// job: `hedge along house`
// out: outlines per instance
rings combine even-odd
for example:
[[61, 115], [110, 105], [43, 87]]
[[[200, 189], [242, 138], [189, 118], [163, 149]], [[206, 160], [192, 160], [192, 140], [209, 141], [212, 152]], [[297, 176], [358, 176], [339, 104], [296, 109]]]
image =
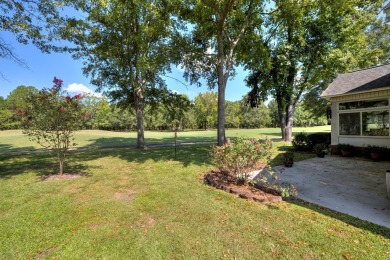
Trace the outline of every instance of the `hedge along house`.
[[350, 144], [359, 147], [364, 147], [368, 145], [374, 145], [390, 147], [390, 133], [389, 129], [390, 111], [390, 64], [388, 64], [338, 75], [335, 79], [322, 94], [321, 97], [327, 99], [331, 102], [332, 117], [331, 122], [331, 145], [336, 145], [342, 143]]

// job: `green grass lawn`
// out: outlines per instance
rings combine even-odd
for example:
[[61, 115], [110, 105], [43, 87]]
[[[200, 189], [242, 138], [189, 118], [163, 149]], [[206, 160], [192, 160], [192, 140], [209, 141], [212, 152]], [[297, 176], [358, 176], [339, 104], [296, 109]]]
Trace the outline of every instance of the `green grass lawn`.
[[201, 175], [213, 168], [208, 153], [210, 145], [180, 146], [177, 160], [173, 160], [173, 153], [166, 148], [154, 148], [147, 150], [125, 149], [112, 149], [72, 152], [68, 158], [66, 172], [83, 172], [88, 175], [76, 179], [43, 181], [39, 177], [53, 171], [53, 159], [46, 153], [0, 154], [0, 259], [52, 258], [71, 259], [214, 259], [224, 258], [233, 259], [388, 259], [390, 251], [390, 230], [312, 205], [294, 201], [266, 205], [241, 199], [203, 184]]
[[[76, 132], [75, 137], [75, 141], [78, 147], [89, 147], [93, 148], [112, 147], [132, 147], [136, 146], [136, 132], [116, 132], [96, 130], [85, 130]], [[28, 137], [22, 134], [22, 130], [7, 130], [5, 131], [0, 131], [0, 153], [3, 152], [40, 149], [40, 146], [33, 142], [29, 141]], [[264, 128], [262, 129], [227, 129], [226, 134], [228, 138], [233, 138], [238, 136], [253, 137], [267, 136], [268, 137], [275, 141], [280, 141], [280, 128]], [[178, 142], [216, 142], [217, 130], [211, 130], [207, 131], [186, 131], [178, 133]], [[158, 144], [174, 143], [174, 134], [171, 132], [161, 132], [145, 131], [145, 137], [147, 145]], [[320, 126], [322, 127], [299, 128], [294, 128], [294, 134], [304, 131], [309, 132], [330, 132], [330, 126]]]

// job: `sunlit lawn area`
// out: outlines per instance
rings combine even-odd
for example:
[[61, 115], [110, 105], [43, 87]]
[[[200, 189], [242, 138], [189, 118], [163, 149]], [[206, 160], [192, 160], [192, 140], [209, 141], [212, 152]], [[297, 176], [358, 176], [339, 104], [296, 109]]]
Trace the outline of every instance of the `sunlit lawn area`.
[[[18, 151], [39, 148], [18, 131], [2, 131], [0, 135], [0, 190], [2, 197], [0, 204], [0, 254], [4, 259], [25, 258], [104, 258], [108, 259], [205, 258], [256, 258], [260, 255], [264, 258], [366, 258], [385, 259], [390, 253], [390, 230], [314, 206], [295, 201], [272, 205], [264, 205], [239, 199], [231, 195], [204, 185], [202, 181], [202, 174], [213, 168], [209, 156], [210, 145], [179, 146], [176, 161], [172, 147], [158, 147], [147, 150], [125, 149], [112, 149], [72, 152], [67, 162], [66, 172], [83, 172], [88, 175], [74, 179], [43, 181], [39, 177], [53, 172], [55, 167], [53, 159], [46, 153], [7, 154], [7, 151]], [[132, 133], [94, 131], [78, 131], [75, 138], [80, 147], [101, 147], [134, 146], [136, 134]], [[227, 130], [227, 136], [231, 138], [239, 136], [255, 137], [266, 136], [276, 141], [280, 141], [279, 129], [262, 129], [240, 130]], [[216, 131], [191, 131], [179, 133], [179, 142], [215, 142]], [[146, 132], [146, 139], [149, 144], [164, 144], [173, 142], [173, 134], [169, 132]], [[273, 164], [280, 164], [279, 154], [287, 144], [275, 141]], [[295, 128], [293, 132], [328, 132], [330, 127]], [[311, 154], [302, 154], [297, 159], [309, 158]]]
[[[84, 130], [82, 131], [78, 131], [75, 136], [75, 141], [78, 147], [136, 147], [136, 132], [118, 132], [95, 130]], [[28, 137], [22, 134], [22, 130], [9, 130], [5, 131], [0, 131], [0, 152], [15, 151], [38, 149], [41, 147], [33, 142], [29, 141]], [[253, 137], [259, 138], [261, 136], [270, 138], [274, 141], [280, 141], [280, 128], [263, 128], [261, 129], [229, 129], [225, 132], [228, 138], [233, 138], [238, 136]], [[178, 133], [178, 143], [189, 142], [216, 142], [216, 130], [210, 130], [206, 131], [186, 131]], [[174, 143], [174, 134], [171, 132], [163, 132], [145, 131], [145, 137], [147, 145]], [[330, 132], [330, 126], [320, 126], [322, 127], [294, 128], [293, 130], [294, 134], [304, 131], [308, 133], [317, 132]]]
[[202, 175], [213, 167], [209, 161], [209, 145], [181, 146], [176, 161], [167, 147], [152, 148], [148, 150], [124, 149], [111, 149], [73, 152], [68, 158], [68, 172], [84, 172], [88, 175], [74, 179], [42, 181], [39, 176], [53, 172], [54, 164], [48, 153], [0, 154], [0, 259], [52, 258], [71, 259], [225, 259], [268, 259], [272, 258], [289, 259], [388, 259], [390, 247], [390, 230], [315, 206], [293, 201], [278, 204], [266, 205], [241, 199], [203, 184]]

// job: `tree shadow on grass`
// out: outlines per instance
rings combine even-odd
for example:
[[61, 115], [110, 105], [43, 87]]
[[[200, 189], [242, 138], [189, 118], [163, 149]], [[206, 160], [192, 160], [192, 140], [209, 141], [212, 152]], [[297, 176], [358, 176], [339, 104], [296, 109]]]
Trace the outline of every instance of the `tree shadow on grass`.
[[43, 153], [27, 154], [12, 154], [9, 153], [0, 155], [0, 178], [8, 178], [17, 175], [26, 173], [28, 171], [38, 171], [46, 174], [49, 170], [47, 167], [48, 163], [47, 154]]
[[0, 151], [7, 150], [11, 149], [13, 147], [11, 145], [7, 144], [0, 144]]
[[284, 153], [288, 151], [290, 151], [294, 153], [294, 162], [296, 162], [312, 158], [316, 157], [316, 156], [313, 152], [309, 152], [295, 151], [293, 148], [293, 147], [285, 145], [281, 145], [276, 148], [279, 153], [275, 156], [274, 156], [270, 162], [271, 166], [273, 166], [282, 165], [284, 161], [283, 156]]
[[[137, 139], [129, 137], [130, 138], [116, 137], [109, 137], [105, 138], [102, 138], [87, 140], [91, 142], [91, 143], [83, 147], [87, 148], [135, 148], [137, 144]], [[212, 137], [178, 137], [177, 141], [177, 145], [183, 145], [189, 143], [216, 143], [216, 138]], [[149, 138], [145, 139], [146, 146], [160, 146], [164, 145], [169, 146], [174, 145], [175, 141], [173, 135], [172, 138], [168, 137], [169, 138]]]
[[23, 151], [32, 151], [36, 150], [36, 148], [32, 146], [19, 147], [15, 147], [9, 144], [0, 144], [0, 154], [15, 153]]
[[[137, 140], [136, 137], [102, 137], [100, 138], [87, 140], [91, 143], [83, 147], [90, 148], [112, 148], [119, 147], [124, 148], [128, 147], [131, 148], [135, 148], [137, 144]], [[181, 134], [186, 132], [178, 132], [177, 143], [179, 145], [194, 143], [196, 144], [203, 143], [217, 144], [217, 140], [216, 131], [215, 132], [215, 136], [202, 136], [202, 134], [197, 135], [195, 134], [190, 136]], [[146, 136], [145, 139], [146, 146], [173, 145], [175, 142], [174, 136], [174, 132], [165, 132], [163, 133], [171, 135], [159, 138], [155, 138]], [[274, 133], [270, 132], [271, 133], [260, 133], [254, 138], [261, 138], [267, 136], [271, 141], [276, 142], [282, 141], [280, 137]], [[234, 139], [242, 135], [237, 135], [230, 133], [226, 138]]]
[[[49, 153], [45, 152], [46, 153], [34, 153], [12, 154], [4, 154], [0, 155], [0, 178], [9, 178], [13, 176], [24, 174], [32, 171], [37, 173], [37, 176], [42, 177], [50, 175], [58, 172], [58, 164], [55, 157]], [[75, 161], [76, 158], [67, 158], [66, 162], [65, 160], [64, 172], [69, 173], [81, 173], [86, 171], [89, 167], [79, 162]]]
[[349, 225], [372, 232], [378, 235], [380, 235], [387, 239], [390, 239], [390, 229], [385, 227], [362, 220], [343, 213], [338, 212], [327, 208], [319, 206], [315, 204], [304, 201], [300, 199], [295, 198], [287, 199], [287, 202], [300, 206], [323, 215], [329, 216], [330, 217], [341, 221]]
[[156, 161], [178, 161], [185, 167], [191, 164], [199, 165], [203, 165], [210, 161], [209, 153], [212, 145], [216, 145], [215, 138], [209, 138], [201, 137], [197, 138], [187, 137], [180, 138], [176, 145], [173, 138], [164, 138], [158, 139], [148, 138], [145, 149], [136, 149], [136, 139], [132, 138], [115, 138], [101, 138], [94, 140], [94, 143], [86, 147], [87, 148], [97, 149], [95, 153], [91, 151], [86, 152], [82, 157], [86, 160], [92, 160], [97, 159], [101, 156], [110, 156], [117, 157], [130, 162], [136, 162], [143, 163], [149, 160]]
[[[129, 162], [144, 163], [151, 160], [155, 162], [159, 162], [176, 161], [180, 163], [185, 167], [192, 164], [199, 165], [205, 165], [210, 163], [210, 145], [192, 145], [188, 146], [178, 146], [176, 150], [176, 159], [175, 154], [174, 147], [157, 147], [146, 149], [113, 148], [107, 149], [98, 149], [83, 151], [71, 151], [65, 160], [64, 172], [69, 173], [82, 173], [89, 174], [88, 170], [97, 166], [86, 165], [87, 161], [97, 160], [104, 157], [116, 157]], [[0, 154], [0, 178], [8, 178], [28, 172], [32, 171], [37, 173], [37, 176], [46, 176], [58, 172], [58, 165], [55, 157], [50, 153], [25, 153], [21, 154]]]
[[175, 156], [175, 150], [174, 146], [154, 147], [144, 149], [122, 148], [118, 148], [102, 149], [86, 151], [76, 151], [77, 155], [74, 160], [77, 160], [79, 164], [83, 161], [90, 161], [105, 157], [115, 157], [130, 162], [144, 163], [148, 161], [161, 162], [175, 161], [181, 163], [185, 168], [189, 165], [205, 165], [210, 163], [210, 157], [209, 152], [212, 146], [208, 144], [203, 144], [201, 145], [181, 145], [176, 147], [176, 159]]

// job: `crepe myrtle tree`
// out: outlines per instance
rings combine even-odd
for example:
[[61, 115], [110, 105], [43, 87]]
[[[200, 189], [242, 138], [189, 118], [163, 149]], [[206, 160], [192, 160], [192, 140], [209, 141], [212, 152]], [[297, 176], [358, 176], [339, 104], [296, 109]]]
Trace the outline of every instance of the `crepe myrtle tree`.
[[65, 92], [62, 88], [63, 81], [55, 77], [53, 81], [54, 85], [51, 89], [43, 89], [30, 97], [30, 104], [28, 108], [24, 110], [18, 110], [17, 113], [22, 117], [23, 133], [27, 135], [31, 140], [36, 142], [43, 147], [51, 150], [56, 155], [59, 166], [59, 170], [58, 174], [63, 175], [65, 157], [70, 147], [76, 145], [74, 142], [73, 133], [81, 128], [83, 120], [86, 116], [81, 101], [83, 97], [80, 93], [72, 97]]

